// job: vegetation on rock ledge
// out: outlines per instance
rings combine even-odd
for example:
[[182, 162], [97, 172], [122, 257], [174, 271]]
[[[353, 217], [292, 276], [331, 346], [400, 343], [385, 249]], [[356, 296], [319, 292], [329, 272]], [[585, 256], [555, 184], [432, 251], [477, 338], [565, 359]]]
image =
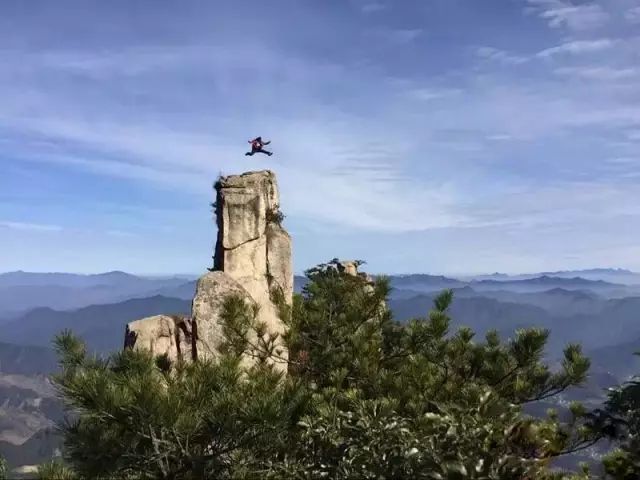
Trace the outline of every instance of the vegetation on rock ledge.
[[276, 208], [277, 209], [268, 209], [266, 212], [266, 218], [267, 222], [272, 223], [274, 223], [281, 226], [285, 218], [285, 216], [280, 210]]

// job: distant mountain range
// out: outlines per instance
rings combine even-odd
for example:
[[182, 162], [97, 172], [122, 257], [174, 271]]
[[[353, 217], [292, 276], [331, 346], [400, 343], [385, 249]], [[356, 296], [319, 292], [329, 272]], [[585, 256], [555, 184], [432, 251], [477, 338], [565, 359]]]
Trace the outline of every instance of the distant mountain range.
[[625, 286], [622, 284], [616, 284], [599, 280], [588, 280], [581, 277], [557, 277], [546, 275], [542, 275], [536, 277], [524, 279], [512, 280], [475, 280], [471, 281], [471, 285], [497, 285], [502, 287], [506, 284], [517, 285], [531, 285], [547, 287], [552, 286], [567, 286], [576, 287], [580, 286], [590, 288], [609, 288], [614, 287], [619, 288]]
[[[32, 273], [19, 271], [0, 274], [0, 324], [38, 307], [47, 307], [58, 310], [70, 310], [92, 305], [122, 302], [129, 299], [160, 296], [190, 300], [195, 292], [196, 278], [187, 276], [153, 277], [142, 277], [118, 271], [92, 275], [83, 275], [63, 273]], [[609, 297], [623, 297], [640, 293], [640, 275], [621, 269], [594, 269], [574, 272], [558, 272], [513, 276], [498, 274], [462, 279], [436, 275], [418, 274], [389, 276], [392, 286], [398, 290], [411, 290], [424, 293], [437, 291], [447, 288], [460, 288], [471, 285], [476, 291], [510, 290], [522, 293], [535, 293], [555, 288], [590, 291]], [[303, 277], [295, 276], [294, 283], [296, 291], [300, 291], [307, 280]]]
[[[553, 288], [542, 292], [524, 293], [508, 290], [480, 291], [467, 286], [454, 289], [454, 301], [451, 311], [454, 329], [465, 324], [482, 336], [488, 329], [496, 329], [506, 337], [512, 335], [516, 328], [538, 327], [551, 329], [550, 352], [556, 354], [566, 342], [582, 342], [587, 349], [595, 349], [626, 342], [631, 338], [640, 337], [640, 297], [630, 297], [619, 299], [608, 299], [588, 291]], [[0, 331], [0, 341], [10, 344], [49, 347], [54, 336], [64, 329], [70, 329], [84, 339], [91, 350], [102, 353], [121, 349], [125, 325], [133, 320], [162, 313], [189, 314], [192, 303], [188, 300], [158, 296], [137, 299], [111, 304], [92, 306], [70, 311], [60, 311], [47, 308], [38, 308], [5, 323]], [[389, 303], [396, 319], [404, 321], [410, 318], [424, 317], [432, 307], [437, 291], [425, 293], [395, 289]], [[18, 349], [8, 352], [5, 345], [5, 356], [0, 351], [0, 369], [11, 358], [15, 364], [20, 358], [26, 358], [27, 354]], [[50, 358], [43, 352], [30, 351], [29, 355], [37, 362], [46, 363]]]
[[[541, 275], [530, 278], [474, 279], [464, 281], [443, 276], [422, 274], [389, 276], [392, 285], [391, 304], [398, 318], [426, 314], [435, 295], [446, 287], [455, 291], [453, 314], [455, 320], [484, 332], [489, 327], [512, 331], [516, 327], [534, 325], [550, 328], [564, 339], [584, 341], [595, 348], [617, 343], [628, 338], [623, 336], [639, 330], [635, 328], [640, 294], [633, 286], [570, 276], [576, 272], [554, 272], [567, 277]], [[148, 278], [117, 272], [94, 275], [13, 272], [0, 275], [0, 305], [15, 312], [19, 304], [40, 303], [46, 305], [21, 313], [0, 317], [0, 341], [23, 345], [50, 346], [53, 335], [68, 327], [85, 338], [91, 348], [103, 353], [120, 347], [125, 324], [131, 320], [161, 313], [189, 313], [196, 282], [184, 277]], [[593, 274], [635, 275], [627, 270], [598, 269], [584, 272]], [[307, 279], [296, 276], [295, 290], [300, 292]], [[107, 300], [80, 307], [68, 305], [83, 304], [105, 296]], [[16, 288], [28, 295], [28, 303], [16, 294]], [[602, 333], [602, 318], [607, 318], [607, 331]], [[592, 337], [597, 338], [600, 344], [592, 343]], [[625, 335], [624, 328], [630, 329]]]
[[616, 294], [633, 290], [640, 292], [640, 288], [620, 283], [613, 283], [600, 280], [590, 280], [580, 277], [557, 277], [546, 275], [541, 275], [529, 278], [525, 278], [477, 279], [473, 279], [465, 281], [446, 277], [420, 274], [412, 275], [393, 276], [389, 277], [394, 288], [427, 291], [435, 291], [447, 288], [461, 288], [468, 285], [479, 291], [487, 291], [499, 289], [503, 289], [521, 292], [534, 292], [543, 291], [555, 288], [562, 288], [568, 290], [575, 290], [582, 289], [611, 294]]
[[23, 345], [50, 346], [54, 335], [65, 329], [70, 329], [84, 339], [90, 349], [97, 352], [110, 352], [123, 346], [125, 326], [128, 322], [145, 317], [160, 314], [190, 314], [191, 301], [161, 296], [154, 296], [149, 298], [133, 299], [113, 304], [91, 306], [71, 311], [59, 311], [48, 308], [35, 309], [18, 318], [5, 323], [0, 331], [0, 341]]
[[588, 290], [569, 290], [562, 288], [554, 288], [538, 292], [526, 293], [519, 293], [503, 289], [498, 290], [486, 291], [479, 293], [469, 287], [454, 291], [459, 298], [463, 291], [465, 296], [482, 296], [502, 301], [507, 302], [537, 306], [556, 316], [563, 317], [584, 313], [595, 314], [599, 313], [603, 307], [605, 298]]
[[[454, 301], [450, 311], [454, 327], [469, 326], [480, 336], [490, 329], [496, 329], [504, 337], [512, 336], [515, 328], [537, 327], [550, 329], [549, 353], [556, 357], [567, 342], [579, 342], [587, 349], [596, 349], [628, 342], [629, 338], [640, 337], [640, 297], [632, 297], [619, 299], [605, 299], [574, 292], [555, 289], [550, 291], [534, 294], [522, 294], [511, 292], [492, 292], [488, 295], [498, 294], [498, 298], [492, 298], [483, 293], [478, 293], [470, 289], [454, 290]], [[424, 317], [432, 306], [436, 293], [419, 295], [409, 298], [391, 299], [390, 305], [395, 317], [403, 322], [411, 318]]]
[[164, 283], [175, 284], [184, 283], [190, 280], [194, 280], [196, 276], [191, 277], [187, 276], [150, 277], [138, 276], [120, 271], [114, 271], [97, 274], [88, 274], [88, 275], [68, 273], [39, 273], [18, 271], [0, 274], [0, 287], [13, 286], [46, 286], [55, 285], [63, 287], [78, 288], [113, 286], [121, 288], [126, 287], [137, 286], [141, 284], [155, 285]]
[[[539, 274], [535, 276], [512, 277], [501, 274], [486, 276], [481, 278], [459, 279], [439, 275], [417, 274], [388, 276], [392, 288], [399, 291], [399, 295], [406, 296], [407, 291], [418, 293], [427, 293], [441, 291], [445, 289], [460, 289], [466, 287], [470, 287], [479, 292], [488, 292], [500, 290], [504, 290], [521, 293], [533, 293], [547, 291], [551, 289], [578, 290], [595, 293], [608, 297], [622, 297], [630, 295], [640, 294], [640, 275], [638, 284], [621, 282], [616, 283], [599, 279], [589, 279], [578, 276], [554, 276], [547, 274]], [[294, 280], [294, 287], [299, 293], [306, 282], [306, 278], [297, 275]]]
[[572, 278], [579, 277], [588, 280], [601, 280], [613, 283], [620, 283], [628, 285], [640, 284], [640, 273], [630, 271], [630, 270], [618, 268], [592, 268], [594, 269], [574, 270], [566, 270], [536, 273], [512, 275], [497, 272], [492, 274], [466, 277], [467, 280], [512, 280], [527, 279], [542, 276], [546, 276], [562, 278]]
[[0, 324], [5, 320], [19, 316], [20, 314], [37, 307], [47, 307], [59, 310], [69, 310], [97, 304], [115, 303], [134, 298], [143, 298], [158, 295], [177, 298], [191, 299], [195, 290], [195, 279], [179, 276], [163, 278], [153, 278], [141, 277], [117, 271], [94, 275], [83, 275], [60, 273], [41, 273], [13, 272], [0, 274]]

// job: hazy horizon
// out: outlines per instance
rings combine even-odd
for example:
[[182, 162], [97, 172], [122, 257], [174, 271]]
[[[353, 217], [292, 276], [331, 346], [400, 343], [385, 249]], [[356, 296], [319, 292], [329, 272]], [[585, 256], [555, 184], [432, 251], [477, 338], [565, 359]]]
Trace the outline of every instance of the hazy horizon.
[[[615, 272], [621, 272], [640, 275], [640, 272], [622, 267], [594, 267], [582, 269], [573, 269], [567, 270], [561, 269], [519, 272], [496, 271], [492, 272], [438, 272], [422, 271], [388, 272], [372, 271], [368, 269], [366, 263], [362, 268], [362, 270], [374, 275], [387, 275], [394, 276], [417, 275], [424, 275], [457, 277], [461, 278], [478, 276], [501, 275], [515, 276], [536, 275], [569, 272], [587, 272], [595, 270], [605, 270]], [[113, 273], [122, 273], [140, 277], [154, 278], [177, 277], [197, 277], [208, 271], [205, 267], [202, 272], [182, 273], [155, 273], [115, 270], [93, 271], [50, 271], [20, 270], [0, 271], [0, 275], [15, 273], [40, 274], [64, 274], [89, 276]], [[304, 271], [295, 271], [293, 275], [300, 276], [304, 275]], [[315, 266], [311, 264], [308, 268]]]

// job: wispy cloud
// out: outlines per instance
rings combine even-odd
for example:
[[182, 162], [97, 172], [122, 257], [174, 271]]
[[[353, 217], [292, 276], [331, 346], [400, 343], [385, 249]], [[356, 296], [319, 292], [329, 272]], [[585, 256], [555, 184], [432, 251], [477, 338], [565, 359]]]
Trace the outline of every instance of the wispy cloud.
[[[449, 211], [454, 199], [440, 188], [427, 188], [423, 185], [407, 189], [406, 179], [390, 166], [393, 159], [404, 147], [390, 138], [378, 145], [368, 139], [366, 124], [360, 119], [347, 122], [363, 124], [361, 128], [341, 132], [341, 126], [331, 127], [331, 121], [282, 123], [276, 119], [271, 127], [289, 141], [285, 144], [273, 143], [281, 160], [277, 168], [285, 198], [291, 198], [289, 214], [350, 228], [382, 231], [404, 231], [451, 226], [456, 220]], [[32, 133], [54, 135], [68, 142], [78, 142], [82, 149], [93, 151], [89, 158], [74, 152], [43, 151], [30, 155], [26, 161], [63, 166], [110, 176], [151, 183], [170, 191], [210, 196], [210, 182], [220, 170], [228, 174], [238, 169], [234, 159], [240, 156], [239, 147], [220, 145], [213, 139], [176, 130], [172, 132], [141, 126], [136, 127], [102, 123], [93, 131], [79, 119], [68, 119], [50, 123], [46, 118], [28, 125]], [[304, 167], [297, 167], [294, 159], [312, 143], [316, 147], [306, 153]], [[263, 167], [262, 161], [254, 160], [254, 170]], [[211, 158], [221, 158], [221, 162], [211, 163]], [[382, 207], [379, 198], [387, 198]]]
[[505, 51], [492, 47], [484, 46], [476, 49], [477, 56], [481, 58], [491, 60], [510, 65], [517, 65], [525, 63], [530, 59], [528, 56], [511, 54]]
[[450, 88], [426, 88], [419, 88], [406, 91], [406, 95], [414, 99], [422, 101], [429, 101], [439, 99], [448, 98], [452, 96], [460, 95], [463, 91], [462, 89]]
[[569, 42], [537, 52], [536, 56], [544, 58], [560, 54], [579, 54], [599, 52], [612, 48], [616, 45], [617, 41], [607, 38], [591, 40], [578, 40]]
[[625, 12], [625, 18], [631, 23], [635, 24], [640, 23], [640, 6], [636, 6], [638, 7], [633, 7], [629, 9]]
[[578, 67], [561, 67], [554, 70], [555, 73], [560, 75], [578, 77], [586, 79], [605, 81], [625, 80], [626, 79], [640, 78], [640, 68], [629, 67], [627, 68], [616, 68], [605, 66], [582, 66]]
[[[483, 217], [486, 221], [496, 221], [501, 218], [505, 225], [509, 224], [512, 228], [525, 229], [556, 226], [569, 223], [578, 224], [587, 224], [590, 219], [612, 217], [622, 215], [640, 216], [640, 207], [624, 201], [627, 196], [640, 193], [640, 187], [632, 184], [619, 184], [596, 181], [586, 181], [584, 182], [572, 182], [561, 185], [551, 185], [540, 188], [521, 187], [510, 193], [504, 193], [486, 200], [481, 208], [474, 212], [474, 217], [478, 220]], [[599, 207], [605, 204], [617, 206], [604, 212]]]
[[640, 159], [635, 157], [613, 157], [615, 158], [611, 158], [607, 159], [607, 162], [614, 163], [614, 164], [631, 165], [635, 165], [640, 166]]
[[380, 2], [367, 2], [363, 4], [362, 4], [360, 8], [363, 13], [368, 14], [379, 12], [380, 12], [386, 9], [387, 7], [386, 5]]
[[8, 221], [0, 221], [0, 228], [4, 228], [13, 230], [37, 232], [59, 232], [63, 230], [63, 227], [58, 225], [51, 225], [45, 224], [31, 223]]
[[626, 136], [629, 140], [636, 141], [640, 141], [640, 129], [638, 130], [631, 130], [626, 132]]
[[566, 28], [572, 31], [580, 31], [591, 30], [602, 26], [609, 22], [610, 18], [610, 14], [604, 10], [602, 6], [596, 3], [585, 3], [577, 5], [565, 0], [528, 0], [530, 7], [527, 11], [534, 12], [541, 18], [547, 21], [548, 25], [553, 28]]
[[486, 138], [491, 141], [507, 141], [512, 139], [514, 138], [510, 135], [506, 134], [495, 134], [491, 135], [488, 135]]
[[407, 44], [413, 42], [422, 36], [424, 32], [421, 28], [407, 29], [403, 29], [399, 28], [395, 29], [383, 28], [382, 29], [378, 29], [372, 32], [373, 35], [384, 39], [394, 44], [400, 44], [398, 45]]
[[[592, 3], [551, 0], [526, 1], [545, 28], [531, 27], [531, 21], [501, 10], [490, 30], [477, 30], [475, 1], [383, 3], [354, 1], [350, 6], [319, 8], [313, 2], [285, 11], [276, 5], [262, 12], [258, 29], [243, 1], [221, 5], [229, 24], [209, 24], [221, 14], [212, 8], [209, 16], [174, 10], [165, 19], [155, 10], [129, 30], [126, 22], [110, 22], [115, 30], [42, 39], [45, 34], [26, 20], [9, 35], [0, 29], [0, 41], [12, 45], [0, 51], [0, 153], [11, 171], [4, 176], [0, 213], [7, 238], [33, 239], [29, 206], [19, 203], [34, 192], [40, 205], [45, 191], [55, 203], [42, 216], [45, 229], [63, 225], [59, 249], [73, 259], [84, 217], [105, 225], [81, 234], [99, 240], [116, 261], [125, 257], [112, 245], [140, 248], [139, 256], [171, 258], [191, 258], [198, 249], [207, 262], [213, 230], [208, 206], [214, 176], [267, 168], [277, 171], [288, 225], [301, 236], [296, 245], [302, 267], [311, 263], [323, 243], [353, 252], [369, 247], [375, 257], [391, 240], [412, 246], [417, 255], [404, 254], [404, 268], [415, 267], [425, 242], [431, 246], [420, 268], [463, 262], [480, 266], [540, 265], [563, 259], [562, 241], [568, 234], [581, 240], [584, 256], [622, 236], [630, 244], [639, 237], [640, 213], [627, 199], [639, 197], [637, 167], [640, 113], [634, 102], [640, 94], [634, 40], [625, 36], [629, 27], [622, 15], [611, 16]], [[276, 156], [263, 158], [243, 156], [247, 138], [260, 134], [271, 139]], [[45, 185], [14, 186], [18, 168], [38, 173]], [[175, 249], [186, 229], [200, 246]], [[117, 203], [119, 211], [89, 207], [88, 199]], [[503, 41], [522, 25], [521, 50]], [[144, 208], [158, 208], [153, 214], [126, 210], [132, 200]], [[464, 36], [450, 36], [451, 28], [464, 29]], [[95, 23], [83, 17], [82, 32]], [[613, 224], [623, 216], [626, 230]], [[481, 262], [472, 252], [487, 251]], [[280, 28], [285, 16], [291, 28]]]
[[562, 56], [560, 55], [575, 56], [602, 52], [611, 49], [622, 42], [616, 39], [602, 38], [591, 40], [577, 40], [563, 43], [556, 46], [544, 49], [532, 54], [520, 53], [515, 53], [488, 46], [480, 47], [476, 49], [476, 54], [479, 58], [490, 60], [507, 65], [521, 65], [536, 59], [547, 59]]
[[113, 237], [124, 238], [134, 238], [139, 237], [139, 235], [132, 232], [130, 232], [119, 230], [107, 230], [106, 234]]

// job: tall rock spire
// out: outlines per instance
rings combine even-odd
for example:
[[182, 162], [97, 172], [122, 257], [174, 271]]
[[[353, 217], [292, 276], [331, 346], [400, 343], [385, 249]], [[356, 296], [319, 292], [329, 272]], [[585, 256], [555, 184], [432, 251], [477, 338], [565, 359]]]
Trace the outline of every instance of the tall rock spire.
[[291, 238], [281, 225], [281, 217], [279, 201], [279, 193], [275, 174], [270, 171], [259, 171], [220, 178], [216, 185], [216, 214], [218, 226], [218, 233], [214, 261], [214, 270], [223, 271], [241, 284], [261, 306], [269, 302], [269, 294], [272, 288], [280, 288], [290, 302], [293, 291], [293, 274], [291, 254]]
[[[198, 280], [195, 296], [193, 300], [191, 318], [163, 317], [152, 317], [130, 323], [127, 327], [125, 347], [151, 349], [154, 354], [167, 354], [169, 358], [187, 360], [215, 356], [222, 338], [220, 316], [224, 299], [231, 294], [240, 296], [250, 303], [258, 305], [258, 321], [266, 325], [268, 333], [282, 335], [286, 328], [279, 315], [278, 308], [272, 300], [272, 292], [277, 289], [286, 303], [291, 303], [293, 292], [292, 246], [290, 236], [281, 225], [282, 217], [280, 211], [278, 186], [274, 172], [266, 170], [222, 177], [216, 183], [216, 218], [218, 229], [213, 269]], [[283, 360], [286, 360], [286, 352], [281, 348]]]

